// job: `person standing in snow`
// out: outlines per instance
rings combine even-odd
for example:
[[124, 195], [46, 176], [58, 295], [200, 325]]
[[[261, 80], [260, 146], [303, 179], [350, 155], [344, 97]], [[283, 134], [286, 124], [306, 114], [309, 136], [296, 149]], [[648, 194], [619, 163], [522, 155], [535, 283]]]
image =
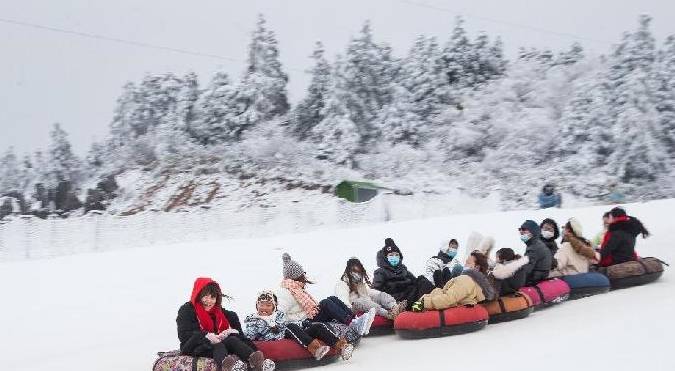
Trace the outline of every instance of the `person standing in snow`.
[[209, 278], [203, 277], [195, 279], [190, 301], [180, 307], [176, 320], [181, 354], [196, 357], [204, 357], [213, 358], [218, 371], [247, 371], [249, 366], [255, 371], [272, 371], [276, 368], [274, 362], [265, 358], [262, 352], [247, 338], [243, 335], [240, 323], [236, 313], [222, 308], [222, 292], [218, 283]]
[[376, 309], [376, 314], [392, 320], [401, 312], [405, 310], [406, 303], [397, 303], [393, 297], [385, 292], [379, 291], [371, 288], [371, 282], [365, 269], [359, 259], [354, 257], [348, 260], [345, 270], [340, 280], [336, 285], [335, 290], [335, 295], [342, 301], [352, 306], [353, 312], [367, 312], [372, 309]]
[[543, 187], [541, 192], [538, 197], [538, 201], [541, 209], [543, 209], [555, 207], [560, 208], [562, 203], [562, 196], [558, 193], [556, 193], [553, 184], [548, 183]]
[[598, 260], [599, 254], [595, 252], [590, 242], [583, 237], [582, 227], [578, 220], [574, 218], [570, 218], [563, 228], [563, 238], [561, 247], [557, 252], [554, 258], [557, 263], [549, 275], [549, 277], [557, 277], [588, 272], [591, 264], [597, 264]]
[[456, 239], [451, 239], [448, 243], [444, 243], [439, 250], [438, 254], [428, 259], [425, 266], [425, 277], [438, 288], [442, 287], [451, 279], [460, 275], [463, 270], [462, 266], [455, 257], [456, 257], [459, 245]]
[[524, 255], [528, 258], [528, 262], [524, 267], [526, 274], [526, 285], [531, 286], [535, 285], [539, 282], [547, 278], [550, 272], [553, 258], [550, 251], [543, 242], [540, 237], [541, 233], [538, 224], [531, 220], [526, 220], [519, 229], [520, 238], [526, 245], [526, 250]]
[[245, 320], [245, 335], [253, 341], [272, 341], [284, 339], [292, 339], [308, 350], [316, 360], [320, 360], [329, 352], [331, 347], [335, 348], [342, 356], [346, 360], [350, 358], [354, 347], [347, 343], [345, 339], [339, 339], [329, 328], [325, 323], [306, 323], [307, 327], [303, 328], [300, 324], [286, 321], [285, 313], [277, 309], [277, 296], [271, 291], [260, 292], [256, 301], [256, 312], [247, 316]]
[[525, 267], [529, 262], [529, 258], [526, 256], [522, 257], [509, 248], [501, 248], [496, 253], [497, 262], [494, 268], [492, 269], [491, 274], [494, 279], [494, 285], [498, 296], [510, 295], [516, 293], [521, 287], [525, 286], [527, 275]]
[[[559, 228], [557, 224], [552, 218], [547, 218], [542, 221], [540, 225], [541, 235], [541, 239], [550, 251], [552, 256], [556, 256], [555, 255], [559, 248], [556, 240], [560, 237], [560, 233]], [[557, 263], [554, 258], [552, 261], [552, 268], [555, 268]]]
[[328, 322], [335, 321], [352, 327], [362, 336], [368, 334], [375, 316], [375, 308], [356, 318], [350, 308], [335, 296], [331, 296], [318, 302], [306, 291], [306, 285], [313, 283], [306, 278], [306, 273], [301, 265], [297, 262], [292, 260], [289, 254], [284, 253], [282, 257], [283, 263], [283, 278], [280, 291], [277, 293], [279, 310], [284, 312], [288, 321], [299, 323], [309, 320], [311, 322]]
[[628, 216], [623, 208], [617, 207], [611, 210], [609, 216], [609, 224], [607, 233], [604, 235], [600, 250], [601, 258], [599, 264], [600, 267], [606, 267], [616, 264], [639, 259], [635, 250], [636, 238], [641, 233], [644, 239], [650, 235], [649, 231], [645, 228], [641, 221], [634, 217]]
[[487, 276], [488, 272], [488, 261], [486, 256], [478, 251], [475, 251], [470, 254], [465, 263], [465, 268], [462, 274], [448, 281], [443, 288], [436, 288], [429, 293], [422, 296], [419, 301], [413, 304], [412, 311], [433, 310], [442, 310], [453, 307], [465, 305], [475, 305], [481, 302], [495, 300], [497, 296], [495, 291]]
[[402, 262], [403, 258], [402, 252], [391, 238], [386, 238], [384, 247], [378, 251], [376, 256], [378, 268], [374, 273], [373, 288], [380, 291], [386, 292], [395, 298], [397, 302], [404, 302], [409, 310], [413, 303], [417, 301], [421, 296], [430, 292], [435, 288], [433, 284], [423, 276], [415, 277]]

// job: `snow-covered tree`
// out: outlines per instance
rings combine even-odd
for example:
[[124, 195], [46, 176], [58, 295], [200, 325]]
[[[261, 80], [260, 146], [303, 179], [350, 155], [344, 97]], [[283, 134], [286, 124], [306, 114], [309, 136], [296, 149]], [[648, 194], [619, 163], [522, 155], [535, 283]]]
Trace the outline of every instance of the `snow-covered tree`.
[[80, 181], [81, 169], [80, 161], [72, 151], [71, 145], [66, 132], [61, 128], [60, 124], [55, 123], [50, 133], [50, 141], [48, 153], [49, 155], [49, 163], [50, 185], [55, 186], [60, 182], [65, 181], [69, 181], [74, 184]]
[[405, 143], [415, 147], [421, 144], [425, 138], [424, 128], [425, 124], [418, 114], [414, 110], [415, 104], [412, 95], [405, 87], [397, 87], [394, 93], [394, 97], [391, 103], [383, 108], [376, 119], [375, 124], [384, 140], [392, 144]]
[[312, 128], [311, 134], [311, 138], [317, 147], [317, 158], [329, 160], [337, 164], [342, 165], [354, 166], [354, 156], [360, 145], [360, 137], [357, 125], [351, 120], [348, 110], [345, 105], [339, 94], [342, 91], [338, 85], [332, 89], [332, 93], [329, 97], [323, 110], [322, 115], [324, 118], [320, 123]]
[[16, 155], [13, 147], [9, 147], [0, 158], [0, 195], [13, 191], [22, 191], [22, 184], [23, 182], [20, 171], [21, 165]]
[[224, 72], [219, 72], [215, 74], [207, 88], [202, 94], [197, 102], [197, 107], [198, 117], [192, 126], [192, 131], [195, 138], [202, 144], [213, 144], [235, 140], [240, 137], [243, 127], [239, 126], [238, 117], [241, 113], [238, 109], [237, 102], [237, 87], [232, 85], [228, 76]]
[[296, 136], [301, 139], [305, 139], [309, 134], [314, 126], [323, 120], [322, 112], [325, 106], [326, 100], [328, 96], [331, 82], [331, 67], [324, 55], [325, 51], [322, 42], [317, 42], [312, 57], [314, 64], [310, 72], [312, 77], [305, 96], [296, 107], [292, 119], [293, 131]]
[[657, 106], [656, 108], [659, 113], [659, 127], [662, 134], [663, 141], [667, 147], [671, 156], [675, 155], [675, 35], [667, 38], [665, 45], [659, 56], [658, 68], [656, 78], [655, 98]]

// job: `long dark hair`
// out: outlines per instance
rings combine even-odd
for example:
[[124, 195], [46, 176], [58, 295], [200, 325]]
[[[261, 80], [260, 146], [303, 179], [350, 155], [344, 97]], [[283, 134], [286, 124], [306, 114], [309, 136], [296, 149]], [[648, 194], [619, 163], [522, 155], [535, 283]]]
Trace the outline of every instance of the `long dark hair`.
[[478, 251], [474, 251], [469, 255], [473, 256], [480, 272], [486, 275], [488, 274], [489, 265], [488, 264], [488, 259], [486, 255]]
[[572, 235], [575, 238], [581, 241], [587, 245], [588, 245], [592, 246], [591, 242], [586, 239], [582, 236], [577, 235], [573, 228], [572, 227], [570, 222], [568, 221], [565, 225], [565, 229], [569, 231]]
[[500, 248], [496, 253], [497, 258], [506, 262], [516, 260], [521, 258], [521, 256], [517, 254], [515, 254], [514, 250], [510, 248]]
[[364, 267], [358, 258], [351, 258], [347, 261], [347, 265], [342, 276], [343, 281], [346, 278], [348, 286], [349, 286], [350, 292], [356, 292], [358, 283], [354, 282], [353, 278], [351, 274], [354, 268], [358, 268], [362, 274], [365, 282], [368, 286], [372, 285], [367, 272]]
[[219, 285], [214, 282], [206, 284], [199, 293], [197, 298], [200, 303], [203, 297], [208, 296], [212, 296], [216, 298], [216, 306], [222, 307], [222, 299], [224, 298], [228, 300], [232, 300], [230, 296], [223, 293], [222, 292]]

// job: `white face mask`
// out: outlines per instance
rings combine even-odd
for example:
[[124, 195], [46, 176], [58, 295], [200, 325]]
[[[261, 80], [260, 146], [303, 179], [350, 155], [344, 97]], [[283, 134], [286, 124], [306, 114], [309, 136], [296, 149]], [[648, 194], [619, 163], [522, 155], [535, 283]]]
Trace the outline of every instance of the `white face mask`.
[[545, 239], [550, 239], [554, 237], [554, 232], [550, 231], [542, 231], [541, 234]]

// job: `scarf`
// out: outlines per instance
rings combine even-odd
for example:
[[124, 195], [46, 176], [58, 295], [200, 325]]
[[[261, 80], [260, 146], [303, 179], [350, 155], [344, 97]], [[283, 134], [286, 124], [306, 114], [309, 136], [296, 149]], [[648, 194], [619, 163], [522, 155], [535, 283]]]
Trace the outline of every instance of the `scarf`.
[[[215, 282], [209, 278], [198, 278], [195, 282], [191, 298], [191, 302], [195, 310], [201, 330], [213, 333], [219, 333], [228, 329], [230, 326], [229, 322], [223, 312], [222, 308], [218, 303], [212, 307], [209, 311], [205, 310], [205, 309], [198, 299], [199, 294], [204, 287], [210, 283]], [[214, 322], [214, 317], [215, 319], [215, 325]]]
[[283, 279], [281, 286], [286, 289], [290, 291], [295, 300], [299, 303], [303, 310], [307, 315], [308, 318], [312, 319], [319, 313], [318, 304], [312, 296], [305, 290], [303, 286], [300, 282], [289, 279]]

